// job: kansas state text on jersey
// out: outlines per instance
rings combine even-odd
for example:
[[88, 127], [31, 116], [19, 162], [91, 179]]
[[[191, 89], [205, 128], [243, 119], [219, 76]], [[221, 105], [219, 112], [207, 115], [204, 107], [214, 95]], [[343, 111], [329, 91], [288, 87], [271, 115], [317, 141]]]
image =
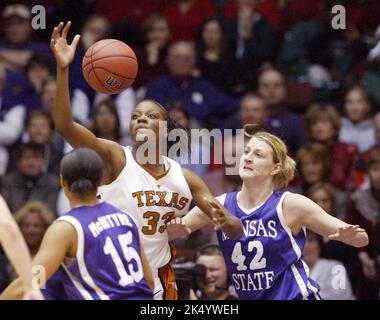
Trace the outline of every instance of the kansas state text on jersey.
[[[62, 264], [57, 275], [64, 288], [64, 294], [61, 299], [74, 299], [103, 300], [150, 299], [154, 296], [145, 279], [140, 254], [140, 249], [138, 229], [131, 217], [108, 203], [104, 202], [94, 206], [82, 206], [74, 209], [58, 219], [58, 221], [65, 221], [73, 225], [76, 230], [78, 239], [76, 257], [68, 264]], [[52, 297], [58, 297], [54, 292], [47, 292], [46, 295]]]
[[282, 211], [282, 203], [286, 193], [279, 191], [274, 191], [270, 198], [260, 206], [252, 210], [241, 208], [237, 202], [237, 192], [228, 193], [225, 198], [224, 205], [230, 212], [241, 220], [244, 227], [244, 235], [238, 240], [230, 240], [222, 231], [218, 231], [218, 239], [226, 261], [229, 273], [236, 291], [240, 299], [260, 299], [273, 300], [278, 299], [282, 300], [295, 299], [318, 299], [319, 286], [309, 276], [309, 270], [303, 259], [303, 250], [305, 242], [305, 232], [304, 228], [296, 237], [291, 232], [285, 221]]

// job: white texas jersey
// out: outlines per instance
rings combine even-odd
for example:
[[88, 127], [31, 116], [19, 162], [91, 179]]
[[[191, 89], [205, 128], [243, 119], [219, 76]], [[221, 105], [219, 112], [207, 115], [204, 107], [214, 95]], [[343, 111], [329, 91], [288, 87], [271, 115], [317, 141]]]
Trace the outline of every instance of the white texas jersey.
[[171, 259], [171, 251], [168, 242], [168, 238], [165, 226], [165, 222], [172, 217], [181, 217], [187, 213], [192, 199], [192, 194], [183, 174], [180, 164], [164, 156], [166, 169], [165, 174], [160, 177], [154, 177], [139, 165], [132, 156], [131, 147], [123, 147], [126, 158], [126, 164], [120, 174], [112, 183], [99, 187], [99, 192], [101, 199], [128, 213], [134, 217], [140, 231], [141, 240], [148, 260], [154, 274], [156, 274], [157, 269], [167, 264]]

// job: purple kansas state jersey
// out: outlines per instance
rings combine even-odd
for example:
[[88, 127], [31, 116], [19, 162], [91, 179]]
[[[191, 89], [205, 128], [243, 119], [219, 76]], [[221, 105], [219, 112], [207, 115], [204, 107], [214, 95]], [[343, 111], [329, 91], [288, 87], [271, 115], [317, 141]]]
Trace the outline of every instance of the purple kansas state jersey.
[[[59, 279], [64, 286], [65, 299], [109, 300], [144, 299], [151, 299], [153, 295], [144, 277], [140, 253], [139, 237], [138, 230], [132, 218], [128, 214], [104, 202], [94, 206], [82, 206], [74, 209], [58, 219], [58, 221], [66, 221], [74, 227], [77, 233], [77, 250], [76, 257], [69, 263], [61, 264]], [[49, 292], [50, 296], [55, 297], [54, 293]]]
[[218, 231], [218, 239], [227, 264], [228, 271], [236, 291], [240, 299], [288, 300], [295, 299], [319, 299], [319, 286], [309, 276], [309, 271], [302, 254], [305, 242], [305, 229], [296, 236], [292, 234], [285, 221], [282, 211], [282, 203], [286, 193], [279, 191], [274, 191], [270, 198], [259, 207], [249, 210], [240, 207], [237, 201], [237, 192], [227, 193], [224, 205], [230, 212], [242, 221], [244, 228], [244, 235], [238, 240], [230, 240], [222, 231]]

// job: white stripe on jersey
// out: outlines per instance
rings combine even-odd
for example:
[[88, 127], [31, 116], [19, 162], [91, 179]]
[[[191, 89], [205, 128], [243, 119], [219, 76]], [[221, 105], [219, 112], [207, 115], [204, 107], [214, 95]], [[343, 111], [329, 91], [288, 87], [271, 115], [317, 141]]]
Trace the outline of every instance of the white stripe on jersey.
[[63, 264], [61, 264], [64, 270], [80, 294], [81, 294], [84, 299], [89, 300], [94, 300], [90, 293], [85, 289], [79, 281], [68, 269], [66, 265], [62, 263]]
[[[285, 198], [289, 193], [290, 192], [284, 192], [276, 208], [278, 217], [281, 224], [284, 229], [287, 233], [290, 239], [293, 249], [297, 255], [297, 259], [302, 261], [303, 265], [304, 263], [302, 259], [301, 260], [302, 253], [295, 240], [290, 229], [287, 224], [285, 219], [283, 215], [282, 206], [282, 204]], [[292, 264], [291, 269], [293, 273], [297, 283], [301, 291], [303, 298], [303, 299], [307, 299], [308, 295], [308, 293], [306, 285], [295, 265], [296, 264]], [[308, 272], [306, 269], [305, 271], [308, 277]]]
[[65, 221], [73, 225], [77, 232], [78, 241], [77, 246], [76, 258], [78, 262], [79, 270], [84, 282], [90, 287], [94, 290], [101, 300], [111, 300], [95, 283], [88, 272], [84, 259], [84, 240], [85, 242], [83, 230], [81, 225], [74, 217], [68, 216], [62, 216], [56, 221]]

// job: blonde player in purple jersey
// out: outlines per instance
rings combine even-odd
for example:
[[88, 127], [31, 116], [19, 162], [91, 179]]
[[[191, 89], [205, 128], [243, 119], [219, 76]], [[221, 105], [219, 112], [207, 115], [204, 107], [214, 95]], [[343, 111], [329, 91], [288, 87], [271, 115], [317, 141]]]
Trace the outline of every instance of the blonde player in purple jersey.
[[[56, 220], [49, 228], [44, 237], [39, 250], [33, 261], [33, 265], [45, 271], [47, 281], [58, 271], [58, 279], [54, 279], [60, 286], [48, 286], [47, 296], [67, 300], [128, 300], [133, 299], [144, 300], [153, 298], [153, 281], [149, 265], [140, 242], [139, 232], [133, 218], [127, 213], [105, 202], [101, 202], [97, 197], [97, 189], [102, 177], [103, 165], [101, 158], [96, 152], [88, 148], [78, 148], [66, 155], [61, 162], [61, 185], [70, 202], [71, 210]], [[17, 279], [2, 294], [2, 299], [16, 299], [21, 297], [21, 282]], [[63, 288], [60, 293], [53, 292], [57, 287]]]
[[0, 196], [0, 243], [3, 247], [4, 251], [20, 277], [22, 288], [21, 294], [24, 299], [28, 299], [39, 300], [44, 298], [38, 288], [32, 288], [32, 265], [30, 255], [25, 242], [20, 231], [17, 226], [16, 222], [14, 221], [7, 205], [1, 194]]
[[[288, 192], [281, 191], [294, 176], [295, 162], [287, 154], [287, 150], [283, 141], [274, 135], [264, 132], [255, 132], [247, 144], [239, 165], [239, 174], [243, 181], [242, 189], [238, 192], [230, 192], [217, 198], [234, 215], [242, 221], [244, 228], [244, 235], [238, 240], [231, 239], [221, 231], [217, 232], [219, 243], [227, 264], [228, 272], [240, 299], [263, 299], [267, 300], [278, 299], [319, 299], [319, 286], [309, 276], [309, 269], [303, 259], [303, 249], [305, 244], [306, 228], [332, 240], [337, 240], [356, 247], [362, 247], [368, 245], [368, 234], [357, 225], [350, 225], [326, 213], [322, 208], [306, 197]], [[211, 221], [198, 208], [193, 208], [183, 219], [177, 218], [168, 224], [167, 231], [172, 239], [185, 236]]]

